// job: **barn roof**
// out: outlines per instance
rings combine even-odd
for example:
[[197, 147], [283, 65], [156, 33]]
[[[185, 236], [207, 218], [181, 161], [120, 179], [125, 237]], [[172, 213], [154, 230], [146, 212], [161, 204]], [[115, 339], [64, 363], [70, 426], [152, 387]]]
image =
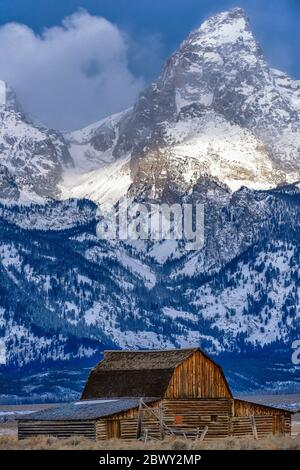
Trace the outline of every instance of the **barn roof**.
[[137, 370], [146, 369], [155, 369], [174, 368], [186, 359], [193, 353], [199, 349], [197, 348], [191, 348], [187, 349], [159, 350], [116, 351], [104, 351], [104, 360], [99, 363], [96, 369], [108, 369], [112, 370], [121, 369], [133, 369]]
[[[121, 399], [81, 400], [77, 402], [66, 404], [27, 415], [17, 420], [20, 421], [43, 421], [88, 420], [92, 420], [103, 417], [109, 416], [138, 407], [140, 400], [136, 398], [123, 398]], [[144, 403], [149, 403], [158, 400], [155, 398], [143, 398]]]
[[275, 405], [277, 404], [272, 405], [261, 403], [257, 403], [257, 401], [251, 399], [245, 400], [241, 398], [238, 398], [234, 397], [234, 401], [238, 403], [240, 403], [248, 405], [253, 405], [260, 408], [268, 410], [279, 411], [285, 412], [286, 413], [293, 414], [297, 413], [297, 411], [290, 409], [288, 403], [285, 407], [279, 406]]
[[149, 396], [162, 397], [166, 391], [170, 382], [175, 368], [193, 354], [198, 351], [216, 366], [219, 370], [230, 395], [232, 395], [223, 372], [222, 368], [203, 352], [200, 348], [196, 348], [165, 350], [104, 351], [104, 358], [91, 372], [82, 394], [82, 399], [98, 398], [105, 397], [138, 397]]
[[171, 380], [174, 369], [192, 354], [198, 350], [198, 348], [188, 348], [190, 349], [167, 350], [135, 351], [104, 351], [104, 358], [91, 372], [82, 395], [83, 400], [95, 397], [117, 397], [128, 396], [133, 397], [152, 396], [159, 397], [163, 396]]

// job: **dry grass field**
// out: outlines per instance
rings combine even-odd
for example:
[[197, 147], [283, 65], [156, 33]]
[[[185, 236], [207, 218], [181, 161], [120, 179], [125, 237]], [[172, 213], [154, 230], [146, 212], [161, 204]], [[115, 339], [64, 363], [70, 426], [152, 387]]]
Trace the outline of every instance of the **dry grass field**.
[[81, 438], [57, 439], [49, 437], [41, 437], [20, 441], [14, 436], [2, 436], [0, 439], [0, 450], [140, 450], [238, 450], [300, 450], [300, 436], [294, 437], [271, 437], [256, 441], [251, 438], [236, 439], [232, 438], [228, 438], [216, 441], [199, 442], [181, 439], [166, 439], [163, 441], [150, 441], [147, 443], [132, 441], [114, 440], [103, 442], [96, 442]]

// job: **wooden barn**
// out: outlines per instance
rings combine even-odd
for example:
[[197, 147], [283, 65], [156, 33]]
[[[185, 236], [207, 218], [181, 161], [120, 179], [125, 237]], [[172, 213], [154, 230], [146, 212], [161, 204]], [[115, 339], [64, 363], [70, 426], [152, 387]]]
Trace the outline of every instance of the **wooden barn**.
[[103, 360], [91, 371], [80, 401], [60, 406], [26, 416], [18, 421], [18, 435], [20, 439], [40, 435], [50, 435], [60, 437], [79, 435], [98, 440], [104, 440], [114, 438], [126, 439], [147, 438], [163, 438], [168, 435], [180, 435], [203, 439], [223, 438], [229, 436], [243, 437], [248, 435], [257, 438], [272, 434], [287, 435], [291, 433], [291, 411], [261, 405], [234, 398], [229, 387], [221, 367], [198, 348], [190, 349], [150, 351], [105, 351]]

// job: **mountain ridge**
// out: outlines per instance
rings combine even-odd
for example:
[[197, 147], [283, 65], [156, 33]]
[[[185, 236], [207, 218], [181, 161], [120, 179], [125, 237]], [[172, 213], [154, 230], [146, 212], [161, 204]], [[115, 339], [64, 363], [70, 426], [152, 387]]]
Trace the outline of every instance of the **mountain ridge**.
[[[244, 185], [254, 189], [269, 189], [279, 184], [291, 183], [299, 179], [298, 141], [300, 137], [299, 118], [300, 101], [299, 96], [299, 83], [291, 79], [285, 74], [268, 67], [260, 47], [252, 35], [248, 19], [242, 9], [236, 9], [214, 16], [205, 22], [184, 41], [179, 48], [167, 61], [160, 78], [145, 89], [132, 109], [116, 116], [113, 127], [111, 118], [103, 121], [99, 127], [92, 126], [89, 145], [99, 158], [109, 156], [107, 185], [112, 173], [124, 172], [127, 176], [127, 182], [124, 186], [123, 192], [136, 187], [135, 194], [145, 193], [160, 199], [169, 180], [173, 180], [181, 193], [190, 190], [200, 176], [216, 178], [225, 183], [234, 191]], [[84, 185], [93, 188], [89, 196], [96, 202], [106, 202], [105, 196], [100, 197], [94, 173], [86, 173], [83, 184], [73, 185], [71, 196], [85, 195]], [[80, 143], [80, 133], [85, 136], [84, 144], [81, 148], [81, 159], [85, 158], [86, 129], [74, 133]], [[93, 146], [98, 137], [104, 147]], [[80, 144], [76, 149], [76, 156], [80, 155]], [[130, 161], [130, 176], [128, 172], [128, 161]]]
[[[299, 247], [300, 175], [298, 144], [300, 137], [300, 84], [281, 72], [268, 67], [243, 10], [235, 9], [214, 16], [192, 33], [166, 63], [161, 76], [144, 90], [133, 107], [85, 128], [65, 135], [32, 124], [18, 108], [11, 94], [11, 104], [0, 108], [0, 147], [1, 151], [0, 218], [0, 335], [6, 353], [1, 366], [5, 373], [64, 365], [71, 370], [75, 363], [83, 366], [95, 359], [104, 348], [151, 348], [182, 347], [198, 344], [215, 357], [225, 359], [230, 369], [229, 377], [236, 390], [267, 389], [272, 384], [282, 390], [300, 389], [299, 368], [291, 363], [291, 342], [299, 334]], [[190, 252], [182, 240], [99, 240], [96, 235], [97, 204], [110, 208], [125, 194], [136, 201], [205, 204], [205, 239], [203, 249]], [[242, 359], [239, 374], [230, 367], [238, 357]], [[248, 374], [247, 356], [259, 375]]]
[[[269, 189], [279, 184], [291, 183], [300, 179], [299, 153], [300, 141], [300, 82], [293, 80], [286, 74], [268, 66], [259, 45], [252, 34], [249, 21], [243, 9], [236, 8], [211, 17], [185, 39], [177, 50], [166, 62], [160, 77], [143, 91], [133, 107], [80, 130], [64, 134], [33, 124], [20, 107], [12, 90], [6, 85], [6, 105], [2, 111], [2, 133], [0, 143], [7, 159], [1, 163], [3, 181], [0, 199], [10, 201], [44, 201], [50, 198], [66, 199], [70, 197], [89, 198], [98, 203], [112, 204], [128, 192], [162, 198], [170, 178], [180, 193], [189, 192], [200, 176], [216, 178], [234, 191], [243, 186], [255, 189]], [[20, 170], [10, 169], [10, 159], [13, 163]], [[24, 155], [30, 164], [24, 167]], [[47, 178], [40, 176], [43, 171]]]

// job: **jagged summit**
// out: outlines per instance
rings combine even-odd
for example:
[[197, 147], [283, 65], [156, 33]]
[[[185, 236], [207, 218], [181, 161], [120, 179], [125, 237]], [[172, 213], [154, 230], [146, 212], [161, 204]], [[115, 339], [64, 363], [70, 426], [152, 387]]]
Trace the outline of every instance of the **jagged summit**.
[[[205, 21], [198, 30], [193, 31], [166, 63], [161, 80], [161, 87], [169, 88], [174, 87], [176, 94], [176, 100], [177, 112], [183, 107], [194, 103], [202, 106], [215, 108], [218, 113], [225, 114], [226, 119], [234, 119], [234, 115], [241, 116], [241, 110], [236, 98], [241, 95], [255, 91], [250, 83], [254, 81], [263, 86], [267, 78], [263, 75], [268, 73], [268, 68], [265, 62], [262, 51], [251, 32], [249, 20], [243, 9], [234, 9], [227, 12], [218, 14]], [[248, 89], [246, 86], [249, 81]], [[229, 111], [230, 107], [234, 108]]]
[[249, 26], [250, 21], [244, 8], [239, 7], [235, 7], [228, 10], [217, 13], [212, 15], [199, 26], [199, 29], [205, 29], [209, 25], [214, 28], [223, 23], [233, 23], [238, 22], [242, 19], [245, 23], [245, 24]]
[[204, 22], [199, 28], [192, 32], [182, 44], [175, 56], [187, 54], [191, 63], [195, 62], [197, 63], [199, 59], [199, 55], [203, 54], [202, 58], [208, 61], [217, 63], [222, 65], [229, 60], [237, 59], [245, 61], [244, 66], [263, 58], [262, 50], [252, 34], [250, 21], [243, 9], [237, 8], [225, 12], [214, 15]]
[[62, 135], [58, 132], [34, 123], [25, 113], [20, 105], [13, 89], [5, 81], [0, 81], [0, 174], [1, 178], [0, 187], [0, 200], [9, 203], [20, 203], [43, 202], [48, 198], [58, 197], [58, 184], [60, 180], [63, 166], [71, 163], [71, 158], [65, 141]]
[[203, 23], [200, 26], [197, 30], [190, 34], [194, 36], [198, 34], [203, 35], [208, 34], [216, 40], [218, 39], [221, 43], [232, 42], [241, 39], [245, 35], [246, 37], [252, 34], [250, 28], [250, 21], [246, 14], [245, 10], [238, 8], [233, 9], [217, 14], [211, 17]]
[[[242, 9], [237, 8], [214, 15], [188, 36], [178, 49], [166, 62], [161, 76], [143, 91], [133, 109], [113, 119], [108, 119], [88, 131], [76, 132], [76, 142], [70, 137], [72, 154], [77, 161], [100, 161], [102, 166], [100, 170], [76, 179], [71, 190], [71, 196], [85, 195], [103, 203], [114, 193], [120, 196], [119, 188], [126, 192], [129, 187], [131, 192], [157, 198], [177, 195], [190, 191], [200, 177], [214, 178], [226, 184], [234, 191], [243, 186], [258, 189], [267, 189], [279, 184], [298, 180], [300, 175], [300, 99], [299, 84], [281, 72], [275, 71], [268, 66], [261, 48], [253, 36], [249, 20]], [[63, 194], [69, 194], [69, 185]], [[103, 162], [108, 162], [104, 169]]]

